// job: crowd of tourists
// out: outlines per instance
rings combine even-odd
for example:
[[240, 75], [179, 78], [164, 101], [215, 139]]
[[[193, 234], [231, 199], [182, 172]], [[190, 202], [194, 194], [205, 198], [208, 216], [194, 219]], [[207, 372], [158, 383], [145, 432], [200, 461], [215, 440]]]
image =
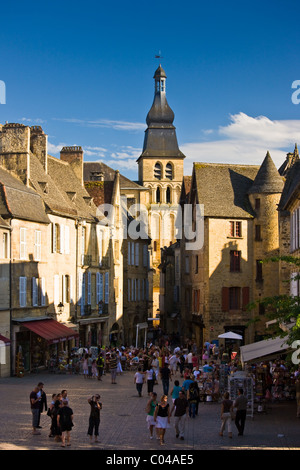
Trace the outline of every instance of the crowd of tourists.
[[[133, 380], [139, 397], [143, 397], [143, 392], [149, 396], [146, 408], [147, 422], [150, 433], [152, 439], [154, 427], [161, 444], [164, 444], [164, 434], [169, 425], [170, 418], [174, 412], [176, 436], [184, 440], [184, 416], [196, 417], [198, 413], [198, 406], [200, 401], [207, 401], [208, 397], [215, 402], [220, 399], [218, 373], [218, 365], [215, 360], [207, 361], [207, 359], [216, 357], [206, 350], [201, 356], [197, 353], [195, 346], [192, 342], [185, 348], [176, 347], [172, 350], [166, 345], [159, 347], [151, 344], [144, 348], [140, 349], [132, 347], [108, 348], [99, 348], [97, 352], [82, 347], [79, 352], [75, 349], [67, 360], [68, 370], [73, 373], [82, 375], [84, 380], [102, 380], [105, 374], [113, 384], [117, 384], [117, 376], [122, 374], [126, 371], [132, 371]], [[30, 401], [32, 413], [32, 426], [34, 435], [40, 435], [40, 415], [44, 410], [51, 420], [49, 437], [61, 443], [63, 447], [70, 446], [70, 438], [73, 425], [73, 410], [70, 405], [66, 389], [52, 395], [50, 405], [48, 405], [43, 383], [39, 383], [30, 394]], [[101, 403], [99, 394], [87, 399], [91, 409], [87, 432], [91, 439], [98, 440], [99, 432]], [[162, 397], [156, 402], [157, 394], [153, 389], [160, 382], [162, 386]], [[169, 404], [168, 398], [172, 399], [172, 409]]]
[[[200, 402], [213, 402], [221, 404], [221, 425], [219, 433], [221, 437], [227, 425], [228, 436], [232, 438], [232, 423], [234, 419], [239, 435], [243, 435], [247, 406], [247, 400], [241, 389], [236, 400], [230, 400], [227, 388], [221, 386], [221, 375], [225, 373], [228, 377], [239, 369], [237, 360], [227, 361], [227, 354], [208, 343], [200, 353], [192, 342], [183, 347], [172, 348], [167, 345], [159, 346], [150, 344], [145, 348], [123, 347], [99, 348], [99, 350], [83, 348], [79, 351], [74, 350], [67, 363], [73, 366], [73, 373], [81, 375], [84, 380], [97, 380], [102, 381], [104, 377], [116, 386], [119, 378], [124, 372], [131, 371], [138, 397], [149, 396], [145, 410], [150, 439], [157, 438], [163, 446], [166, 431], [170, 426], [170, 419], [174, 414], [174, 425], [177, 438], [184, 440], [185, 424], [187, 418], [196, 419]], [[43, 384], [39, 383], [30, 396], [33, 434], [39, 434], [41, 412], [45, 410], [51, 420], [50, 432], [49, 436], [60, 442], [63, 447], [70, 445], [70, 436], [73, 425], [73, 411], [69, 403], [66, 389], [52, 396], [51, 403], [48, 408], [46, 395], [43, 389]], [[255, 389], [255, 373], [263, 385], [261, 389], [262, 396], [276, 395], [278, 388], [290, 374], [283, 361], [264, 364], [247, 366], [248, 376], [253, 376], [253, 385]], [[86, 432], [92, 440], [98, 441], [101, 409], [100, 394], [87, 399], [90, 406], [90, 414]], [[300, 416], [300, 371], [295, 371], [294, 376], [297, 385], [297, 416]], [[161, 394], [158, 393], [159, 389], [157, 385], [161, 385]]]

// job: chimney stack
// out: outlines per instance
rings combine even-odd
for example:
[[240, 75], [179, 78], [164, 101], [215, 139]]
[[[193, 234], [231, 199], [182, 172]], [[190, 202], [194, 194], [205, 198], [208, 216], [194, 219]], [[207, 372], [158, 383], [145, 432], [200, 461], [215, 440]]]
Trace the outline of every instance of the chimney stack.
[[42, 126], [32, 126], [31, 128], [30, 141], [30, 149], [33, 154], [39, 159], [42, 164], [45, 171], [46, 174], [47, 172], [47, 167], [48, 145], [48, 137], [43, 131], [41, 127]]
[[83, 151], [81, 146], [70, 146], [66, 147], [63, 147], [60, 153], [60, 159], [64, 161], [69, 163], [80, 182], [82, 186], [84, 185], [83, 178]]
[[17, 123], [7, 123], [0, 128], [0, 166], [13, 173], [18, 176], [25, 185], [28, 186], [30, 177], [30, 127]]

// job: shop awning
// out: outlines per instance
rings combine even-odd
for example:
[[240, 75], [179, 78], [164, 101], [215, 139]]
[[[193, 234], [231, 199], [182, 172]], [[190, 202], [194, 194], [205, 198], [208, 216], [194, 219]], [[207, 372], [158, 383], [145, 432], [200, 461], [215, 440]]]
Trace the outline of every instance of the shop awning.
[[51, 344], [73, 339], [79, 336], [79, 334], [71, 328], [68, 327], [60, 323], [53, 319], [49, 319], [45, 320], [24, 322], [23, 321], [22, 325], [46, 340]]
[[277, 337], [279, 338], [265, 340], [254, 343], [240, 347], [240, 352], [241, 362], [244, 363], [251, 361], [254, 359], [265, 358], [268, 356], [275, 354], [280, 354], [284, 353], [288, 349], [291, 347], [286, 343], [284, 338]]
[[10, 346], [11, 343], [10, 339], [7, 338], [1, 335], [0, 336], [0, 346]]

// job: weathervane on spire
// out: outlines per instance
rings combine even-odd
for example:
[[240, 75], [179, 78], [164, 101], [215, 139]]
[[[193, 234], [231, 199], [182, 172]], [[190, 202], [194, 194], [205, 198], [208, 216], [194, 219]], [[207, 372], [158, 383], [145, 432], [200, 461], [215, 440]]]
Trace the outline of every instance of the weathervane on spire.
[[155, 55], [155, 59], [161, 59], [164, 57], [161, 55], [161, 51], [159, 49], [159, 53]]

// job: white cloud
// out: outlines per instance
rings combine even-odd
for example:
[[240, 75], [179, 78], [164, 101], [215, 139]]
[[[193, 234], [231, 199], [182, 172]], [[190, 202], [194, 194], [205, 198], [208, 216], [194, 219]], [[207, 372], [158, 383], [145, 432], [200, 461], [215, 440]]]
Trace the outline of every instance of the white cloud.
[[113, 152], [111, 155], [112, 158], [123, 160], [129, 159], [133, 159], [134, 157], [135, 161], [140, 155], [142, 151], [141, 149], [136, 148], [129, 146], [122, 146], [119, 151]]
[[137, 171], [137, 166], [136, 159], [129, 159], [123, 160], [115, 159], [111, 159], [105, 162], [107, 165], [115, 169], [130, 171]]
[[61, 143], [57, 145], [53, 144], [48, 141], [48, 153], [51, 155], [55, 155], [59, 154], [61, 150], [67, 144]]
[[105, 152], [108, 150], [102, 147], [96, 147], [86, 146], [85, 149], [87, 150], [94, 151]]
[[85, 120], [73, 118], [52, 118], [55, 120], [71, 123], [77, 124], [88, 127], [111, 128], [111, 129], [129, 131], [138, 131], [145, 130], [145, 124], [143, 123], [126, 121], [116, 120], [103, 119], [89, 120]]
[[131, 147], [133, 146], [123, 146], [117, 151], [113, 152], [107, 160], [106, 164], [116, 169], [132, 172], [137, 172], [137, 166], [136, 159], [141, 155], [142, 149]]
[[105, 158], [105, 154], [107, 151], [107, 149], [101, 147], [97, 147], [85, 146], [84, 148], [83, 146], [84, 155], [88, 157], [92, 157]]
[[48, 122], [44, 120], [39, 118], [31, 119], [33, 118], [27, 118], [23, 117], [21, 120], [21, 122], [26, 122], [28, 123], [41, 124]]
[[[179, 147], [187, 157], [185, 160], [185, 174], [191, 174], [192, 170], [193, 162], [235, 163], [240, 164], [249, 164], [260, 165], [268, 150], [277, 168], [282, 164], [285, 159], [287, 152], [294, 150], [294, 146], [300, 139], [300, 120], [271, 120], [264, 116], [252, 117], [242, 113], [230, 116], [230, 123], [226, 126], [220, 126], [214, 134], [217, 138], [210, 141], [185, 143]], [[207, 135], [211, 134], [211, 128], [208, 133], [204, 133]]]

